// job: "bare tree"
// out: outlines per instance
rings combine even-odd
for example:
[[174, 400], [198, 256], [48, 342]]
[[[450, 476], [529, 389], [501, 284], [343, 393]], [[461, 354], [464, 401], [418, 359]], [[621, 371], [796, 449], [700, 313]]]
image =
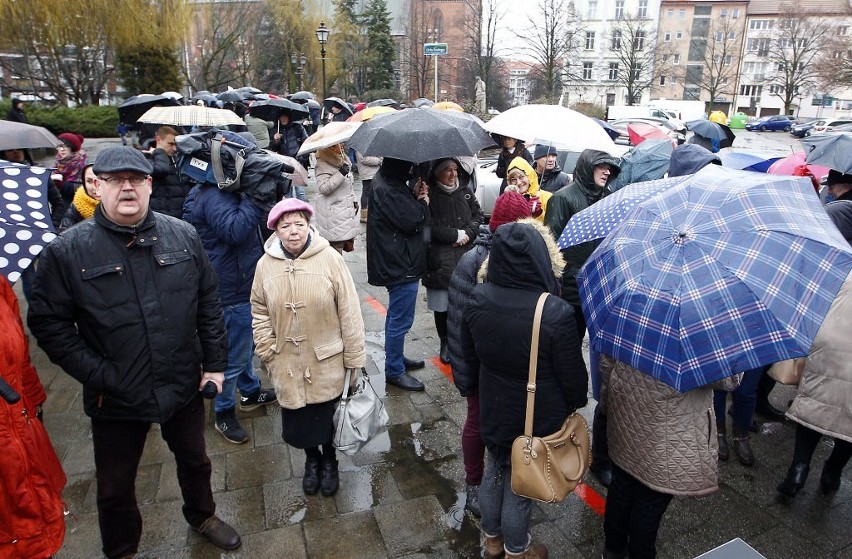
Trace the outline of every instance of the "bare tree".
[[799, 5], [784, 4], [766, 50], [768, 68], [765, 82], [770, 88], [770, 93], [778, 97], [783, 101], [785, 114], [790, 114], [794, 100], [817, 90], [820, 83], [820, 61], [829, 49], [829, 31], [834, 27], [829, 19], [802, 9]]
[[737, 62], [741, 51], [744, 29], [743, 20], [723, 16], [711, 23], [703, 34], [693, 33], [690, 38], [690, 48], [687, 64], [680, 76], [686, 85], [695, 87], [700, 91], [706, 91], [709, 96], [709, 111], [713, 110], [715, 100], [722, 95], [732, 96], [735, 92], [738, 70]]
[[849, 88], [852, 83], [852, 36], [845, 33], [849, 28], [849, 26], [840, 25], [847, 29], [838, 29], [831, 40], [827, 41], [823, 55], [815, 64], [816, 71], [819, 77], [819, 86], [823, 92], [832, 92]]
[[436, 37], [433, 30], [439, 28], [439, 12], [435, 8], [427, 6], [425, 2], [413, 2], [407, 26], [407, 36], [400, 61], [400, 71], [409, 87], [409, 94], [413, 97], [433, 97], [433, 92], [429, 90], [433, 82], [432, 67], [434, 57], [424, 56], [423, 44], [436, 41]]
[[470, 99], [474, 99], [475, 77], [479, 75], [486, 85], [486, 106], [492, 106], [491, 97], [499, 97], [498, 92], [505, 88], [499, 67], [504, 65], [500, 57], [506, 49], [501, 47], [497, 42], [496, 36], [498, 27], [506, 16], [506, 11], [498, 0], [482, 0], [482, 12], [481, 17], [468, 17], [464, 14], [455, 24], [464, 29], [465, 51], [462, 58], [464, 71], [461, 75], [467, 75], [465, 86], [466, 94]]
[[659, 41], [654, 24], [651, 20], [631, 15], [613, 22], [609, 43], [610, 53], [617, 66], [613, 68], [612, 77], [616, 83], [626, 89], [626, 103], [631, 106], [641, 101], [642, 94], [651, 88], [661, 75], [665, 75], [669, 67], [670, 49]]
[[561, 95], [563, 86], [567, 77], [568, 67], [566, 63], [571, 52], [576, 46], [579, 35], [579, 20], [571, 0], [538, 0], [537, 6], [528, 17], [529, 28], [523, 38], [526, 53], [534, 60], [529, 78], [531, 82], [541, 84], [541, 97], [549, 103], [555, 103]]

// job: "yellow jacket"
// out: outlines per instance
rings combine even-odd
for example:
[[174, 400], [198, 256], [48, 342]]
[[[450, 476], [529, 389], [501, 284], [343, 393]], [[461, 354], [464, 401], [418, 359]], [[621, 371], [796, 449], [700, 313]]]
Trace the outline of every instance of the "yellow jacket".
[[531, 165], [523, 157], [516, 157], [510, 162], [506, 172], [507, 178], [513, 169], [518, 169], [524, 172], [528, 179], [530, 185], [528, 191], [522, 194], [529, 202], [532, 216], [537, 220], [543, 223], [548, 201], [553, 194], [547, 191], [540, 190], [537, 174]]

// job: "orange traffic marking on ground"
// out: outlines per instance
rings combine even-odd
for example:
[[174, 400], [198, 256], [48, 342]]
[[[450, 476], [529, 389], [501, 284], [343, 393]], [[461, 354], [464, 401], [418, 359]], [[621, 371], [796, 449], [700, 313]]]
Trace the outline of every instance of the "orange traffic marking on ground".
[[[606, 504], [606, 499], [592, 487], [581, 482], [576, 488], [574, 492], [590, 509], [600, 516], [604, 515]], [[428, 360], [449, 380], [453, 383], [453, 377], [451, 367], [447, 364], [442, 363], [439, 356], [434, 356]], [[373, 308], [380, 315], [385, 316], [387, 312], [385, 307], [378, 300], [371, 296], [367, 296], [364, 301]]]

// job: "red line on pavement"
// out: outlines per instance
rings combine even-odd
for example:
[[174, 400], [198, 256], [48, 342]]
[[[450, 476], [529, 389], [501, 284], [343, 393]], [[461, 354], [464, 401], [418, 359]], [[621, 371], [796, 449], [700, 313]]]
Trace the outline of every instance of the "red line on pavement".
[[605, 513], [606, 503], [606, 499], [592, 487], [581, 482], [575, 489], [574, 493], [593, 511], [602, 517]]
[[387, 314], [386, 308], [378, 300], [371, 296], [367, 296], [365, 299], [365, 302], [372, 307], [374, 311], [383, 316]]
[[[605, 511], [606, 499], [592, 487], [581, 482], [575, 489], [574, 493], [593, 511], [602, 517]], [[447, 364], [441, 362], [439, 356], [435, 356], [428, 359], [449, 381], [453, 382], [453, 377], [451, 367]], [[386, 316], [387, 311], [383, 304], [372, 296], [367, 296], [364, 300], [374, 311], [383, 316]]]
[[454, 382], [451, 368], [449, 364], [445, 364], [441, 361], [439, 356], [436, 356], [429, 359], [430, 362], [448, 379], [452, 382]]

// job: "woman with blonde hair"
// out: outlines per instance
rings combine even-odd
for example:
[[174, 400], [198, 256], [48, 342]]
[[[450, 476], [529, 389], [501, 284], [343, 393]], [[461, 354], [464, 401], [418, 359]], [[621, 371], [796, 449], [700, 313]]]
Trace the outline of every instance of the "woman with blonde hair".
[[552, 195], [551, 193], [540, 189], [537, 174], [532, 166], [522, 157], [515, 157], [508, 166], [506, 176], [508, 184], [517, 187], [519, 193], [527, 200], [532, 217], [543, 223], [548, 201]]
[[353, 187], [353, 178], [348, 158], [343, 143], [318, 150], [315, 173], [318, 192], [316, 224], [319, 232], [338, 252], [351, 252], [354, 248], [354, 239], [360, 230], [359, 206]]

